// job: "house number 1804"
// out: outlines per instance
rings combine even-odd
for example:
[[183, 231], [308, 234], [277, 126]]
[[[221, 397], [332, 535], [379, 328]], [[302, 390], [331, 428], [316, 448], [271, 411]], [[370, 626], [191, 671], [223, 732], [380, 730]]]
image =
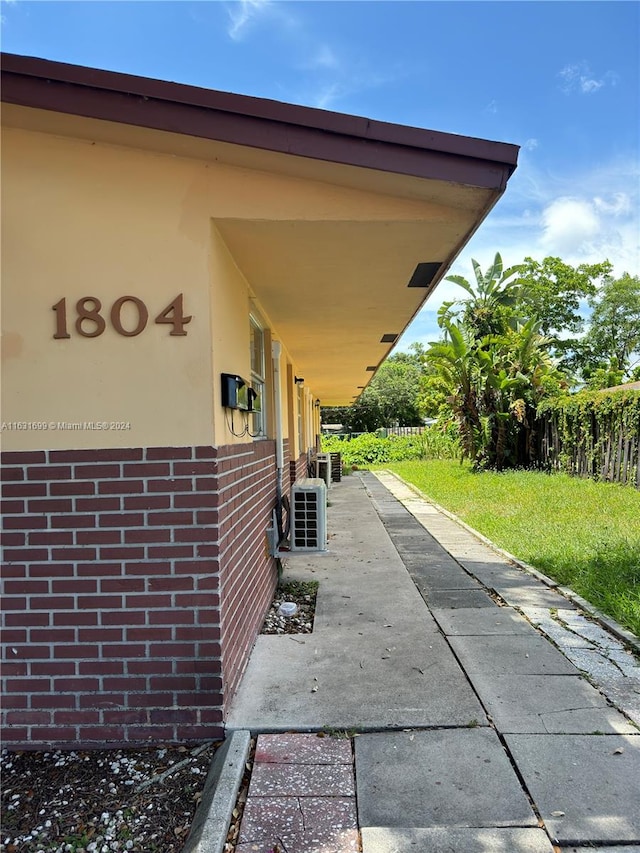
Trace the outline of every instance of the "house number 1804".
[[[118, 298], [113, 304], [109, 312], [110, 323], [117, 333], [126, 337], [138, 336], [147, 326], [149, 313], [145, 303], [138, 297], [127, 295]], [[76, 301], [74, 328], [78, 335], [90, 338], [98, 337], [105, 331], [106, 321], [102, 313], [102, 303], [97, 297], [87, 296]], [[183, 308], [183, 294], [181, 293], [162, 311], [155, 318], [154, 323], [171, 325], [170, 336], [186, 336], [187, 332], [184, 327], [192, 320], [192, 316], [185, 316]], [[69, 339], [66, 297], [51, 307], [55, 314], [55, 327], [54, 339]], [[130, 303], [134, 308], [134, 322], [125, 327], [122, 320], [122, 310], [125, 303]]]

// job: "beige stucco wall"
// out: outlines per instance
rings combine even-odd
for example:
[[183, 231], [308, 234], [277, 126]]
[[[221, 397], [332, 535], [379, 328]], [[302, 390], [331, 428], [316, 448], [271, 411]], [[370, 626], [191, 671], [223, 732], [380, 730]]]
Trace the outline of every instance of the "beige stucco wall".
[[[239, 167], [10, 127], [3, 132], [2, 324], [3, 340], [2, 433], [3, 449], [62, 448], [223, 444], [241, 439], [232, 436], [220, 402], [220, 372], [231, 372], [250, 378], [248, 312], [258, 310], [274, 339], [279, 341], [278, 318], [268, 316], [232, 255], [217, 223], [238, 220], [306, 220], [411, 217], [420, 204], [298, 178]], [[150, 311], [147, 327], [134, 338], [118, 334], [107, 319], [113, 302], [124, 295], [140, 298]], [[99, 297], [107, 326], [99, 337], [83, 337], [74, 330], [76, 302], [86, 296]], [[170, 337], [168, 326], [154, 324], [154, 317], [182, 292], [186, 314], [193, 316], [184, 337]], [[54, 340], [55, 316], [51, 306], [66, 298], [69, 340]], [[293, 362], [284, 339], [281, 366], [284, 434], [288, 434], [286, 367]], [[305, 444], [314, 442], [313, 388], [305, 390]], [[127, 328], [136, 322], [129, 304], [121, 315]], [[267, 416], [273, 432], [273, 406]], [[89, 429], [84, 425], [105, 425], [105, 429]]]

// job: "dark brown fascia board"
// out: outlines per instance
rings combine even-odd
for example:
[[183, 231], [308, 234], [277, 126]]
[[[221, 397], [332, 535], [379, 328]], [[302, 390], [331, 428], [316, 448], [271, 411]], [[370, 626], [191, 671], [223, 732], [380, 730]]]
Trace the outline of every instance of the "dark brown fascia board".
[[370, 120], [365, 118], [191, 86], [18, 55], [2, 53], [0, 57], [2, 72], [1, 99], [7, 103], [137, 126], [348, 165], [502, 191], [517, 165], [519, 146]]

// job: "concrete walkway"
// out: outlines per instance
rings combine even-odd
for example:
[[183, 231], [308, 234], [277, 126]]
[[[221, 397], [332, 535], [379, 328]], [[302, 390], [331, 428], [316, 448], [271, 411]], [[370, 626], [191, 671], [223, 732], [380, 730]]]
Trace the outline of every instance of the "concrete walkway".
[[[364, 474], [344, 479], [329, 492], [329, 552], [324, 555], [293, 555], [287, 559], [286, 578], [320, 581], [313, 635], [259, 636], [227, 722], [228, 728], [272, 733], [333, 731], [353, 736], [356, 800], [351, 802], [343, 739], [311, 737], [298, 744], [267, 739], [258, 742], [266, 757], [249, 791], [247, 824], [241, 828], [242, 851], [271, 851], [278, 842], [283, 853], [343, 853], [353, 850], [353, 805], [355, 801], [364, 853], [491, 853], [542, 853], [587, 851], [594, 844], [612, 853], [640, 852], [640, 733], [632, 721], [640, 719], [640, 665], [613, 637], [589, 620], [568, 599], [499, 554], [390, 475]], [[323, 808], [336, 816], [327, 834], [312, 818], [318, 797], [325, 798]], [[597, 664], [610, 667], [598, 677], [586, 680], [580, 671]], [[318, 771], [314, 764], [329, 763], [338, 748], [340, 769]], [[269, 796], [290, 798], [288, 803], [270, 801]], [[317, 778], [325, 778], [325, 787], [313, 787]]]

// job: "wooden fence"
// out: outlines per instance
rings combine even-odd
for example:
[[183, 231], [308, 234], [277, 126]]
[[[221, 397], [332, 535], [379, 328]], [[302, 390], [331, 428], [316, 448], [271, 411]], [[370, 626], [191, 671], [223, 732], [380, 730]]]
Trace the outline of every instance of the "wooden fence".
[[[565, 471], [573, 475], [632, 485], [640, 489], [640, 431], [637, 427], [632, 429], [619, 418], [611, 418], [606, 424], [599, 423], [593, 415], [590, 425], [576, 419], [569, 430], [561, 430], [557, 413], [548, 413], [537, 419], [535, 430], [537, 441], [537, 462], [540, 466]], [[566, 439], [567, 431], [571, 437]]]

